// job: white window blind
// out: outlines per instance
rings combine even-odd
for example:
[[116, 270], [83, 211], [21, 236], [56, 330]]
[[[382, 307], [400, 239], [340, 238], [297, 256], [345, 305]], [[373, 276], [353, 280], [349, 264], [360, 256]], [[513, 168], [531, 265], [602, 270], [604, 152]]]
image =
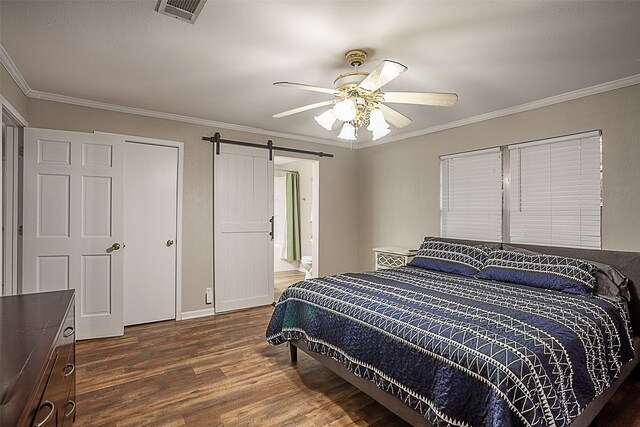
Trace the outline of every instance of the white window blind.
[[500, 149], [491, 149], [467, 153], [440, 157], [441, 179], [441, 198], [440, 202], [441, 222], [441, 236], [445, 237], [489, 241], [500, 241], [502, 226], [502, 161]]
[[601, 141], [599, 133], [592, 133], [557, 139], [509, 146], [511, 184], [510, 201], [510, 241], [514, 243], [525, 243], [546, 245], [591, 248], [600, 248], [601, 186]]

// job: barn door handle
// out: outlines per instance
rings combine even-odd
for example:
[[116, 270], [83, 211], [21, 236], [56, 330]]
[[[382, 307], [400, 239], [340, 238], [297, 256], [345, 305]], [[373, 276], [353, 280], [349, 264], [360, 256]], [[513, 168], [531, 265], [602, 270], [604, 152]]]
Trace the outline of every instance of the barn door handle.
[[269, 233], [271, 240], [274, 240], [274, 217], [272, 216], [269, 221], [271, 224], [271, 231]]

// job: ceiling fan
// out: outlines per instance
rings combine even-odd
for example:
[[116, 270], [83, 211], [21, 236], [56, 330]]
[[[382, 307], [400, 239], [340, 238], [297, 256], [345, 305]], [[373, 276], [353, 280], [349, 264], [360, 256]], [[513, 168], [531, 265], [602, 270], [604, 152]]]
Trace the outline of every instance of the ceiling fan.
[[397, 103], [439, 106], [453, 106], [458, 102], [458, 96], [454, 93], [406, 92], [381, 92], [380, 88], [407, 70], [406, 66], [394, 61], [384, 60], [371, 72], [363, 72], [358, 69], [367, 59], [366, 51], [357, 49], [348, 51], [345, 55], [347, 64], [354, 67], [354, 71], [342, 74], [335, 79], [333, 89], [298, 83], [284, 82], [275, 82], [274, 86], [295, 88], [334, 95], [334, 99], [315, 103], [274, 114], [275, 119], [322, 107], [333, 106], [314, 118], [325, 129], [332, 130], [336, 121], [344, 122], [338, 138], [349, 140], [357, 139], [359, 129], [364, 126], [373, 133], [373, 140], [377, 140], [391, 132], [387, 121], [397, 128], [401, 128], [411, 123], [410, 119], [384, 104], [387, 103]]

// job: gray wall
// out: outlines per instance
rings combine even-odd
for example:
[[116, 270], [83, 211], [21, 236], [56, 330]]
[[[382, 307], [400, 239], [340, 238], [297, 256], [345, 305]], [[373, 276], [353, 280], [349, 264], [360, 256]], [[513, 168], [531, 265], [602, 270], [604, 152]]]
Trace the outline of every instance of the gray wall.
[[[179, 141], [185, 144], [183, 195], [183, 261], [182, 306], [183, 312], [202, 309], [207, 307], [204, 303], [204, 288], [213, 284], [212, 259], [212, 144], [201, 140], [201, 136], [213, 134], [214, 129], [202, 126], [40, 100], [30, 98], [27, 105], [28, 119], [32, 127], [88, 132], [99, 131]], [[357, 195], [356, 151], [290, 140], [274, 139], [275, 145], [290, 146], [333, 153], [336, 157], [320, 159], [320, 256], [321, 262], [319, 274], [324, 275], [356, 270], [357, 264]], [[252, 134], [221, 130], [224, 138], [245, 141], [264, 143], [270, 138]]]
[[599, 129], [603, 130], [603, 188], [602, 249], [640, 251], [640, 103], [640, 84], [625, 88], [571, 101], [398, 142], [358, 150], [358, 266], [361, 270], [373, 268], [372, 248], [379, 246], [398, 246], [417, 247], [424, 236], [439, 234], [439, 155], [472, 150]]
[[[602, 232], [602, 244], [605, 249], [640, 251], [640, 223], [637, 218], [640, 207], [640, 113], [640, 84], [630, 87], [411, 139], [355, 151], [295, 141], [277, 140], [277, 144], [334, 152], [336, 158], [320, 160], [320, 275], [373, 268], [372, 248], [379, 246], [399, 246], [416, 247], [424, 235], [437, 235], [439, 231], [439, 155], [598, 129], [603, 130], [603, 162], [604, 174]], [[26, 100], [28, 119], [31, 126], [89, 132], [95, 130], [180, 141], [185, 142], [183, 276], [183, 312], [204, 308], [203, 289], [212, 282], [211, 215], [211, 200], [212, 147], [200, 139], [202, 135], [212, 135], [213, 128], [69, 105], [17, 96], [17, 105]], [[264, 142], [268, 137], [223, 130], [224, 138]], [[15, 84], [1, 69], [2, 94], [14, 93], [5, 84]]]

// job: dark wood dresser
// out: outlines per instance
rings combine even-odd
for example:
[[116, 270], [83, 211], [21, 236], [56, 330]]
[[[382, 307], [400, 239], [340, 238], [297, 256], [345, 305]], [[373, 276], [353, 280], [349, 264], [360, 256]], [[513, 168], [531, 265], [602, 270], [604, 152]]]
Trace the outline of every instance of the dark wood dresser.
[[0, 297], [0, 426], [54, 426], [71, 425], [75, 418], [75, 331], [74, 290], [69, 290], [14, 296]]

